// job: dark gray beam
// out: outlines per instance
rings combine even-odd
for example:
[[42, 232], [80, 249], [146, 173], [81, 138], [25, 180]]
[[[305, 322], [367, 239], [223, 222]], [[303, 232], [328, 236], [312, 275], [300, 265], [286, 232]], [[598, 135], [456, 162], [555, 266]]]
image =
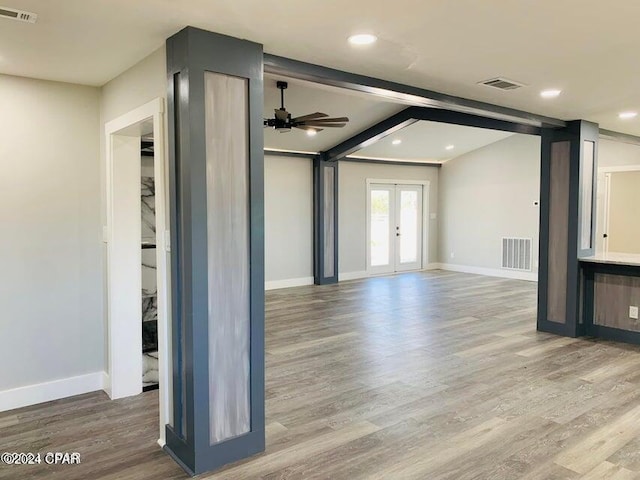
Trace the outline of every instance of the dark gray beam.
[[340, 162], [367, 163], [374, 164], [399, 165], [402, 166], [413, 166], [434, 167], [438, 168], [442, 167], [442, 163], [436, 162], [421, 162], [401, 161], [387, 160], [375, 158], [361, 157], [345, 157], [340, 159]]
[[264, 149], [264, 156], [277, 156], [297, 158], [313, 159], [319, 156], [319, 154], [299, 152], [295, 151], [280, 151]]
[[412, 107], [410, 107], [384, 120], [346, 140], [326, 151], [321, 153], [321, 158], [325, 161], [334, 161], [339, 159], [373, 144], [384, 137], [404, 128], [416, 122], [412, 115]]
[[371, 94], [387, 99], [414, 105], [436, 108], [442, 108], [520, 123], [546, 127], [563, 127], [567, 124], [562, 120], [535, 114], [523, 111], [445, 94], [429, 90], [339, 70], [268, 54], [264, 54], [264, 69], [265, 73], [275, 74], [353, 90]]
[[495, 130], [506, 131], [516, 133], [541, 136], [541, 131], [540, 127], [492, 118], [449, 110], [441, 109], [418, 107], [411, 107], [410, 113], [414, 119], [419, 120], [453, 124], [465, 126]]
[[326, 161], [335, 161], [373, 144], [383, 138], [420, 120], [454, 124], [471, 127], [481, 128], [533, 135], [540, 135], [542, 130], [538, 127], [502, 120], [448, 110], [422, 107], [408, 107], [400, 112], [355, 135], [326, 151], [321, 153], [322, 159]]
[[613, 141], [631, 144], [635, 145], [640, 146], [640, 137], [638, 136], [627, 134], [617, 132], [603, 129], [599, 129], [599, 134], [600, 138]]

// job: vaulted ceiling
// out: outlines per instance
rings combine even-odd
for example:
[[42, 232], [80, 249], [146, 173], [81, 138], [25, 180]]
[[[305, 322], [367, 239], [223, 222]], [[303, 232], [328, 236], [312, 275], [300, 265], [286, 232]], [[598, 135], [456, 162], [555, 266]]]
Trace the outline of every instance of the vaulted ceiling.
[[[311, 152], [325, 151], [373, 125], [404, 109], [407, 105], [383, 101], [378, 97], [368, 94], [279, 76], [265, 75], [265, 94], [264, 117], [273, 117], [275, 108], [280, 107], [280, 92], [275, 85], [277, 80], [288, 81], [288, 87], [285, 91], [285, 106], [294, 117], [318, 111], [326, 113], [331, 116], [348, 116], [350, 120], [345, 128], [326, 128], [313, 137], [308, 136], [305, 131], [294, 129], [288, 132], [281, 133], [271, 128], [265, 128], [265, 148], [280, 150]], [[512, 133], [427, 121], [419, 121], [356, 152], [350, 156], [405, 161], [432, 162], [442, 162], [510, 136]], [[447, 146], [454, 147], [447, 151]]]
[[[600, 123], [602, 128], [640, 135], [640, 118], [624, 121], [616, 116], [622, 110], [640, 110], [638, 46], [637, 21], [640, 16], [640, 2], [625, 0], [596, 1], [592, 0], [533, 1], [493, 0], [397, 0], [393, 2], [373, 0], [342, 0], [266, 2], [262, 0], [63, 0], [0, 0], [0, 5], [32, 11], [40, 15], [35, 25], [0, 19], [0, 72], [10, 74], [100, 86], [162, 45], [166, 38], [185, 26], [190, 25], [263, 43], [266, 52], [562, 119], [586, 119]], [[501, 75], [527, 85], [515, 91], [500, 91], [476, 84], [480, 81]], [[365, 31], [377, 34], [379, 41], [370, 47], [354, 48], [345, 41], [350, 34]], [[545, 88], [561, 88], [562, 94], [556, 99], [542, 99], [538, 93]]]

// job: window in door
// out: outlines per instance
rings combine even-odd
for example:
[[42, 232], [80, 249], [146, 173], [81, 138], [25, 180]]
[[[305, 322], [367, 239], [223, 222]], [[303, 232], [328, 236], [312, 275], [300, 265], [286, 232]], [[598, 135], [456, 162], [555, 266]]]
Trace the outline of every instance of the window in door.
[[370, 274], [392, 273], [400, 271], [417, 270], [422, 267], [422, 254], [423, 232], [422, 218], [423, 190], [422, 185], [385, 184], [370, 184], [368, 191], [369, 218], [367, 235], [368, 249], [368, 256], [367, 269]]

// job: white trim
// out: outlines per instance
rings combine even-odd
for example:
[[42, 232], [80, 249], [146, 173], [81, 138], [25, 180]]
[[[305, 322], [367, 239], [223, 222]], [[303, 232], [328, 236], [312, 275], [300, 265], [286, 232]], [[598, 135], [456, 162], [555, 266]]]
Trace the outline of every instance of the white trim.
[[[110, 262], [114, 261], [112, 250], [113, 242], [113, 202], [114, 198], [112, 142], [114, 135], [126, 128], [149, 120], [153, 120], [154, 146], [154, 173], [156, 189], [156, 241], [158, 316], [159, 404], [159, 420], [160, 442], [165, 443], [165, 425], [170, 423], [171, 415], [170, 339], [169, 332], [169, 253], [169, 247], [167, 239], [168, 219], [166, 208], [168, 196], [166, 178], [167, 165], [165, 157], [164, 102], [163, 98], [157, 98], [105, 124], [106, 163], [107, 247], [107, 273], [110, 268]], [[107, 293], [109, 368], [109, 373], [106, 377], [107, 382], [104, 386], [105, 391], [113, 398], [119, 395], [121, 380], [113, 375], [112, 366], [113, 359], [122, 354], [114, 339], [128, 336], [129, 329], [123, 332], [112, 329], [113, 323], [109, 316], [112, 309], [112, 303], [118, 299], [110, 297], [107, 279]], [[135, 366], [135, 370], [142, 370], [142, 351], [132, 359], [127, 359]], [[140, 375], [140, 392], [142, 388], [142, 379]]]
[[529, 281], [538, 281], [538, 272], [526, 272], [480, 267], [462, 265], [441, 263], [442, 264], [437, 264], [439, 269], [444, 270], [464, 273], [468, 273], [481, 275]]
[[294, 287], [303, 286], [314, 285], [314, 277], [302, 277], [300, 278], [294, 278], [290, 279], [278, 280], [269, 281], [265, 282], [265, 290], [271, 290]]
[[429, 263], [421, 270], [426, 271], [441, 269], [441, 264], [437, 263]]
[[393, 271], [381, 272], [371, 268], [369, 265], [370, 257], [370, 243], [369, 239], [370, 231], [370, 190], [372, 184], [393, 185], [419, 185], [423, 186], [422, 193], [422, 255], [420, 269], [425, 269], [427, 265], [431, 265], [429, 262], [429, 245], [430, 247], [429, 235], [431, 228], [430, 224], [431, 218], [430, 205], [429, 201], [430, 195], [430, 180], [406, 180], [365, 178], [366, 190], [366, 230], [365, 234], [366, 242], [365, 248], [366, 256], [366, 276], [370, 276], [396, 273]]
[[621, 166], [599, 167], [598, 169], [598, 173], [624, 172], [627, 171], [640, 171], [640, 165], [626, 165], [625, 166]]
[[604, 176], [604, 190], [603, 221], [603, 230], [600, 234], [606, 234], [607, 236], [603, 238], [603, 252], [608, 254], [609, 248], [609, 239], [608, 235], [610, 224], [610, 211], [611, 177], [611, 172], [607, 172]]
[[358, 279], [367, 278], [369, 275], [367, 271], [355, 271], [353, 272], [349, 272], [339, 273], [338, 276], [338, 280], [341, 281], [345, 281]]
[[0, 411], [5, 411], [37, 404], [81, 394], [102, 390], [105, 388], [105, 382], [106, 374], [101, 371], [94, 373], [62, 379], [52, 381], [38, 384], [25, 386], [4, 391], [0, 391]]

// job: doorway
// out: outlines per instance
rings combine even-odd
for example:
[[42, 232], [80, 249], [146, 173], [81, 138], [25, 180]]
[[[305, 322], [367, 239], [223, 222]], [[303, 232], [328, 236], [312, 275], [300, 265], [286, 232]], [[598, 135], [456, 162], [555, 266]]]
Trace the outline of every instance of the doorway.
[[[140, 394], [144, 386], [159, 383], [159, 443], [164, 446], [165, 426], [169, 422], [170, 400], [168, 313], [168, 267], [169, 253], [166, 206], [166, 170], [164, 161], [163, 101], [159, 98], [105, 124], [107, 224], [104, 229], [104, 240], [106, 244], [107, 270], [106, 284], [108, 340], [108, 377], [105, 390], [112, 400]], [[153, 370], [148, 366], [153, 362]], [[156, 374], [149, 375], [150, 370]]]
[[390, 182], [380, 183], [370, 180], [367, 184], [367, 273], [371, 275], [384, 274], [415, 270], [420, 270], [423, 265], [424, 240], [428, 237], [424, 231], [426, 223], [422, 213], [429, 210], [424, 205], [425, 199], [429, 197], [424, 192], [425, 186], [421, 184], [398, 182]]
[[640, 201], [640, 167], [636, 166], [614, 167], [602, 169], [600, 173], [599, 183], [602, 189], [601, 203], [602, 207], [602, 213], [598, 220], [602, 223], [598, 227], [597, 235], [601, 242], [599, 250], [606, 253], [640, 254], [640, 248], [637, 241], [640, 232], [636, 220], [637, 213], [634, 208]]

